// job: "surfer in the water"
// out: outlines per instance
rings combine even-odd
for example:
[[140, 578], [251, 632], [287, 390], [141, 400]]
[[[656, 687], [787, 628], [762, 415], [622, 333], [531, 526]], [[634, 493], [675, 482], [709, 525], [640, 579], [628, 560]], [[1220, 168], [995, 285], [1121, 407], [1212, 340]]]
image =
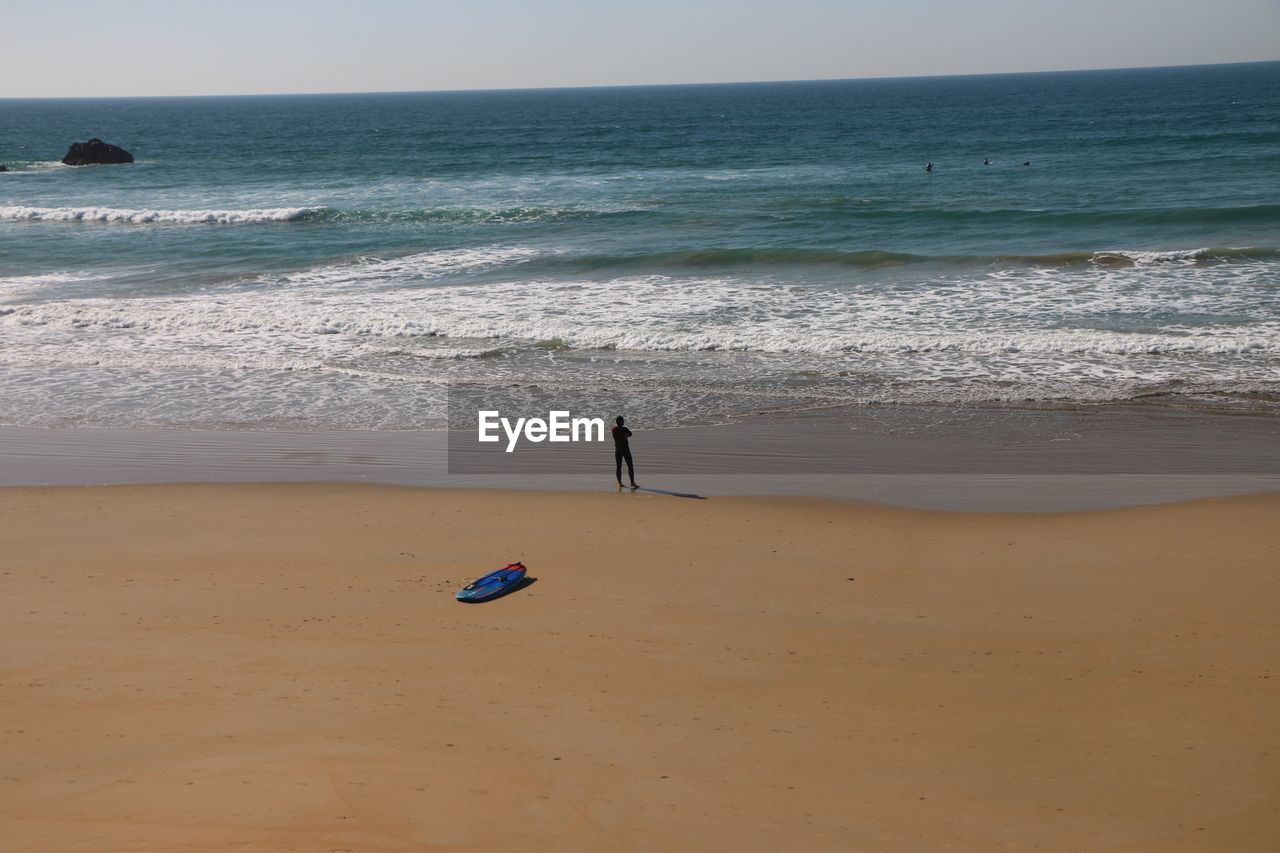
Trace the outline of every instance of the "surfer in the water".
[[619, 487], [623, 486], [622, 475], [622, 464], [625, 459], [631, 487], [633, 489], [639, 488], [635, 482], [633, 462], [628, 440], [633, 433], [624, 426], [624, 420], [623, 416], [617, 416], [615, 425], [611, 430], [615, 448], [616, 476]]

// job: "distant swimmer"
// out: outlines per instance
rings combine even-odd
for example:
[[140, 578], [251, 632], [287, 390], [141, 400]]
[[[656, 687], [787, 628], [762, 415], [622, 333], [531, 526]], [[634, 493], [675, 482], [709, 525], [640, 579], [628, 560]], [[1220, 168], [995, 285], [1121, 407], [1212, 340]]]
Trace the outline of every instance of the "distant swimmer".
[[932, 162], [928, 162], [925, 167], [925, 171], [932, 173], [934, 165]]
[[992, 161], [988, 158], [983, 160], [983, 164], [984, 166], [988, 166], [992, 165]]
[[1032, 164], [1030, 160], [1026, 161], [1021, 165], [1026, 166], [1031, 166]]

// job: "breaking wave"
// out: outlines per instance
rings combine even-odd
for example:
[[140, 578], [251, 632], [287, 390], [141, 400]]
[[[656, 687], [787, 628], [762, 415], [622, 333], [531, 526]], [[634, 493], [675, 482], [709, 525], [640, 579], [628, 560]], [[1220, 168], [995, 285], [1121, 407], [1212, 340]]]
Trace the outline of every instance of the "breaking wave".
[[0, 221], [63, 222], [89, 222], [134, 224], [223, 225], [300, 221], [322, 215], [327, 209], [304, 207], [262, 208], [235, 210], [210, 209], [190, 210], [137, 209], [101, 207], [58, 207], [0, 206]]
[[1109, 250], [1017, 255], [1013, 254], [938, 256], [878, 250], [805, 249], [801, 248], [777, 249], [721, 248], [645, 254], [560, 256], [554, 260], [555, 265], [578, 270], [614, 270], [732, 268], [764, 269], [799, 266], [828, 266], [872, 269], [911, 264], [1054, 267], [1087, 265], [1120, 266], [1246, 262], [1280, 258], [1280, 250], [1264, 247], [1206, 247], [1159, 251]]
[[[398, 344], [380, 354], [440, 359], [484, 358], [510, 348], [545, 348], [553, 341], [556, 349], [655, 352], [723, 352], [828, 355], [884, 354], [910, 356], [976, 355], [1015, 358], [1020, 355], [1143, 356], [1207, 357], [1248, 355], [1271, 359], [1280, 354], [1280, 323], [1264, 320], [1228, 327], [1154, 327], [1130, 331], [1093, 327], [1034, 328], [1017, 321], [981, 327], [955, 316], [951, 327], [928, 309], [947, 294], [918, 297], [910, 318], [902, 314], [905, 305], [851, 297], [833, 304], [813, 301], [800, 313], [794, 296], [771, 299], [759, 289], [707, 282], [699, 295], [655, 301], [663, 289], [660, 283], [636, 281], [594, 285], [541, 284], [530, 291], [526, 285], [484, 285], [403, 291], [336, 292], [299, 299], [284, 291], [236, 301], [204, 298], [105, 299], [91, 298], [43, 303], [0, 305], [0, 327], [55, 330], [145, 333], [152, 346], [184, 347], [215, 342], [252, 347], [251, 338], [268, 348], [290, 344], [341, 351], [367, 347], [373, 340], [444, 339], [497, 342], [463, 348]], [[693, 321], [700, 301], [705, 322]], [[332, 338], [332, 343], [305, 343], [318, 337]], [[632, 322], [617, 324], [619, 313]], [[619, 291], [632, 291], [620, 302]]]

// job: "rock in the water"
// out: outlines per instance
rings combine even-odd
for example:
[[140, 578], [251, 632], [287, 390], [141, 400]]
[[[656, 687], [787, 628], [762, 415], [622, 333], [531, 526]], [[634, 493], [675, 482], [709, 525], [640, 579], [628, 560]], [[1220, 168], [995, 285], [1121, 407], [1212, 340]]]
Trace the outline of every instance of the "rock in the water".
[[111, 164], [130, 163], [134, 162], [133, 156], [127, 151], [117, 146], [106, 143], [99, 139], [94, 138], [82, 143], [73, 143], [61, 162], [66, 165], [75, 166], [97, 164]]
[[7, 172], [8, 170], [7, 166], [0, 164], [0, 172]]

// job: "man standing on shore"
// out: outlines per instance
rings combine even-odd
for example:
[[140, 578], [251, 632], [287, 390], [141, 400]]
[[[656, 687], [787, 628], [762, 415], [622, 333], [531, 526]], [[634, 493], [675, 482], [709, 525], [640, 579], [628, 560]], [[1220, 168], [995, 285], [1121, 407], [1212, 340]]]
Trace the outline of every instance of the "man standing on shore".
[[631, 488], [637, 490], [638, 486], [635, 481], [633, 462], [629, 446], [629, 439], [633, 432], [624, 426], [624, 418], [620, 414], [616, 419], [616, 424], [611, 430], [615, 448], [616, 475], [618, 486], [622, 488], [622, 464], [625, 459]]

